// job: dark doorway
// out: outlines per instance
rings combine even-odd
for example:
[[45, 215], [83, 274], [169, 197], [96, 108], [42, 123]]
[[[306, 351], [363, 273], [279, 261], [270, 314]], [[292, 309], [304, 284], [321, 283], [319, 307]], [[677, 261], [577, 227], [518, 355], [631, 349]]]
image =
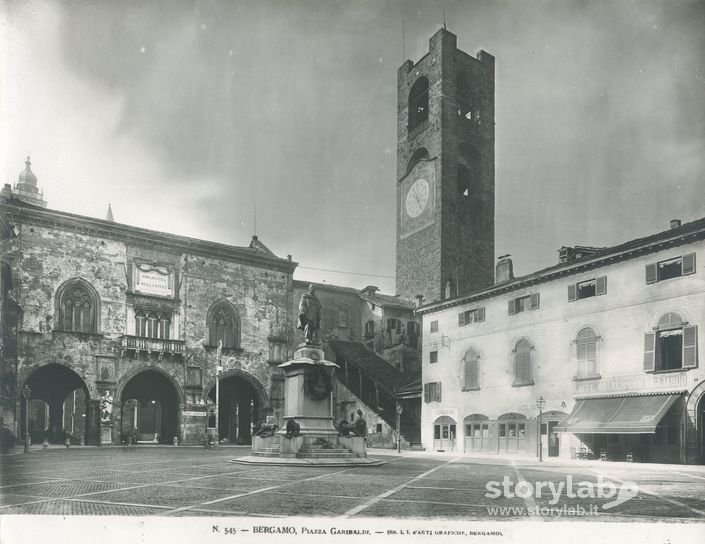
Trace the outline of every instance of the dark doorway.
[[121, 396], [121, 440], [125, 441], [130, 434], [135, 434], [139, 443], [173, 443], [173, 438], [178, 435], [178, 411], [179, 401], [178, 394], [174, 386], [168, 378], [159, 372], [152, 370], [146, 370], [134, 376], [126, 385]]
[[[263, 401], [254, 386], [246, 379], [240, 376], [230, 376], [220, 380], [219, 389], [218, 432], [220, 440], [233, 444], [251, 444], [252, 428], [259, 420], [263, 419], [264, 410]], [[215, 386], [209, 392], [208, 398], [211, 403], [215, 403]]]
[[[87, 408], [88, 390], [79, 375], [65, 366], [57, 364], [50, 364], [40, 368], [30, 375], [25, 383], [31, 390], [29, 405], [29, 427], [32, 443], [40, 443], [46, 440], [50, 443], [63, 443], [67, 439], [76, 444], [88, 433], [86, 428], [88, 419]], [[21, 436], [25, 436], [25, 402], [22, 398], [20, 413], [21, 417], [20, 422]]]

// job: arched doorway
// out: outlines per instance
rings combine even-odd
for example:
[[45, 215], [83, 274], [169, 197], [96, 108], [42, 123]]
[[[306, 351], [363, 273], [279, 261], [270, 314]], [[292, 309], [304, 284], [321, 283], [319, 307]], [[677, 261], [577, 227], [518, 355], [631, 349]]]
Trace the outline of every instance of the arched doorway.
[[465, 452], [482, 451], [488, 451], [492, 449], [490, 442], [489, 425], [489, 418], [482, 414], [473, 414], [466, 417], [464, 421], [465, 427]]
[[[220, 378], [219, 387], [218, 432], [220, 441], [226, 440], [233, 444], [251, 444], [252, 430], [255, 423], [264, 419], [266, 400], [262, 387], [255, 378], [242, 372], [238, 372]], [[215, 386], [212, 386], [207, 397], [210, 406], [214, 406], [216, 398]]]
[[499, 449], [499, 453], [516, 453], [527, 449], [527, 423], [525, 415], [518, 413], [507, 413], [498, 417], [498, 427]]
[[457, 422], [452, 418], [448, 416], [441, 416], [434, 421], [434, 451], [453, 451], [455, 448], [457, 433]]
[[120, 438], [123, 442], [130, 434], [135, 433], [139, 443], [172, 443], [175, 436], [179, 436], [178, 410], [180, 401], [178, 391], [169, 378], [159, 371], [149, 369], [138, 373], [126, 383], [120, 395], [121, 411], [121, 419]]
[[[29, 430], [32, 443], [40, 443], [46, 440], [51, 443], [64, 443], [67, 437], [72, 443], [78, 443], [87, 434], [88, 406], [87, 399], [89, 399], [88, 389], [80, 376], [66, 366], [52, 363], [39, 368], [28, 377], [24, 384], [30, 388], [31, 394], [29, 404]], [[25, 436], [25, 403], [21, 401], [20, 436]]]
[[697, 421], [696, 425], [697, 431], [698, 450], [700, 455], [699, 460], [700, 464], [705, 464], [705, 393], [700, 398], [697, 405]]

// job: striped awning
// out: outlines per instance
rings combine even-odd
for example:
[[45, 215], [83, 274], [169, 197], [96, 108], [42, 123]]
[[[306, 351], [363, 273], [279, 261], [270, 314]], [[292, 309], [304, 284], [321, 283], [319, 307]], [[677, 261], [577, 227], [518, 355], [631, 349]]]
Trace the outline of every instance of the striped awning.
[[610, 434], [632, 434], [655, 433], [657, 426], [671, 407], [682, 395], [677, 393], [666, 395], [636, 396], [582, 399], [578, 401], [570, 415], [554, 428], [558, 432]]

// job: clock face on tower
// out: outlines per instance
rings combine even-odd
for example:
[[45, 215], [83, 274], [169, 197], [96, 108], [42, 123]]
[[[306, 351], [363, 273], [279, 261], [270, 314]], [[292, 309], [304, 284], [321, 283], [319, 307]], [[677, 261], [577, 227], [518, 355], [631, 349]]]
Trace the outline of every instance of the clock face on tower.
[[414, 218], [418, 217], [427, 206], [429, 198], [429, 183], [424, 179], [419, 177], [411, 186], [406, 196], [405, 203], [405, 210], [409, 217]]

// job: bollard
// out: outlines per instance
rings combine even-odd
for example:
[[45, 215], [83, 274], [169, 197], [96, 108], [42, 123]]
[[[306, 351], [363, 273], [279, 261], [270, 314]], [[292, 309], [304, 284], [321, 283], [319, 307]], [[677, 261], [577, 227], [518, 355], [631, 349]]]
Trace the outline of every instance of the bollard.
[[85, 438], [83, 434], [81, 434], [80, 437], [80, 446], [85, 446]]
[[65, 442], [65, 447], [68, 449], [70, 446], [70, 438], [68, 437], [66, 437]]
[[49, 441], [48, 443], [48, 438], [45, 437], [43, 441], [43, 449], [48, 449]]
[[173, 439], [173, 444], [174, 446], [178, 446], [179, 441], [177, 436], [174, 436]]

